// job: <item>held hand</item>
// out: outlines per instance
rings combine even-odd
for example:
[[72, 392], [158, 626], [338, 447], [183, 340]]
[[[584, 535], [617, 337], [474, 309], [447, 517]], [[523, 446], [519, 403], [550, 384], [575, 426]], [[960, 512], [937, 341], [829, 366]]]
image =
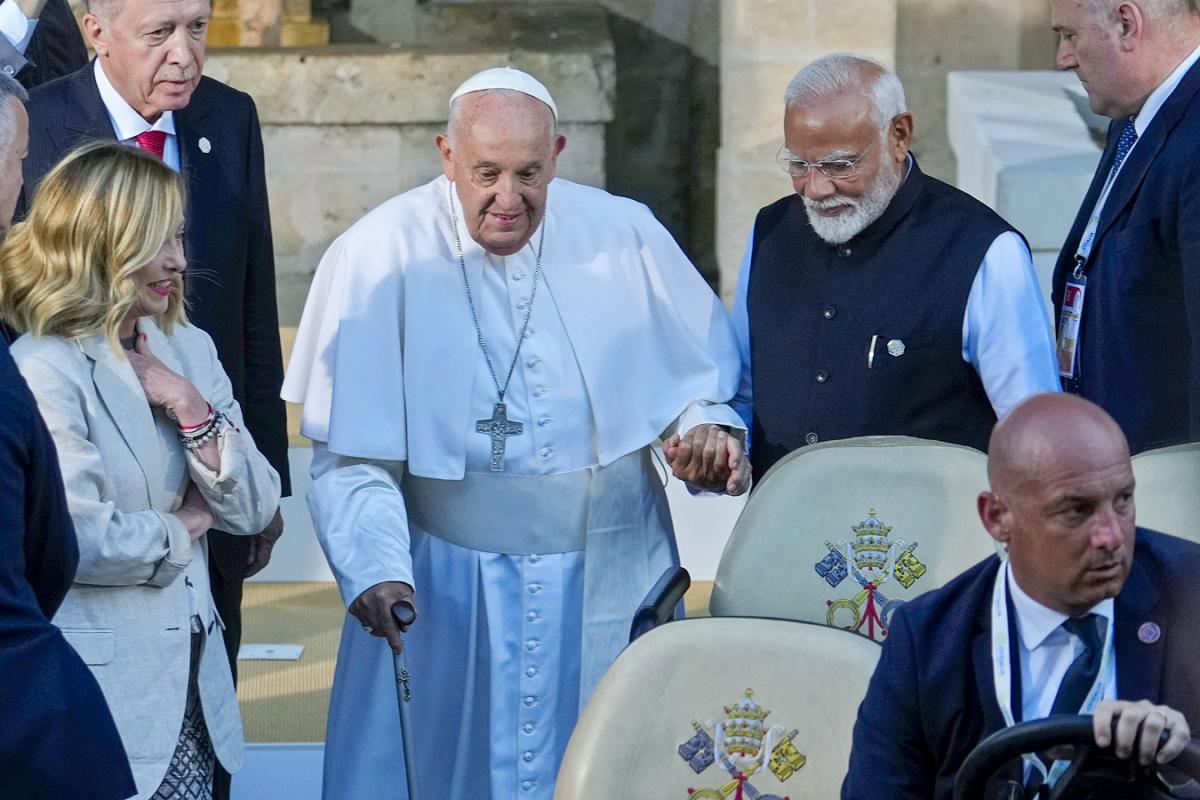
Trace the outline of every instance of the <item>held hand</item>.
[[151, 406], [165, 407], [174, 413], [180, 425], [191, 425], [203, 422], [208, 412], [208, 406], [204, 399], [190, 382], [170, 369], [149, 349], [145, 335], [137, 335], [134, 349], [126, 354]]
[[[1164, 764], [1171, 761], [1183, 751], [1190, 740], [1190, 727], [1181, 713], [1167, 706], [1151, 704], [1147, 699], [1135, 702], [1117, 700], [1098, 703], [1093, 715], [1093, 727], [1096, 743], [1100, 748], [1112, 745], [1117, 757], [1125, 759], [1133, 757], [1135, 744], [1137, 761], [1145, 767], [1153, 763]], [[1159, 748], [1159, 740], [1163, 731], [1169, 731], [1169, 739]]]
[[409, 630], [407, 625], [400, 630], [392, 614], [392, 607], [398, 602], [407, 602], [415, 611], [414, 590], [409, 584], [401, 582], [382, 582], [371, 587], [362, 593], [350, 606], [350, 612], [362, 625], [369, 634], [386, 639], [393, 652], [399, 655], [402, 651], [400, 632]]
[[188, 486], [180, 506], [173, 514], [187, 527], [190, 540], [195, 542], [213, 526], [213, 517], [207, 502], [193, 482]]
[[251, 538], [250, 548], [247, 560], [246, 578], [250, 577], [256, 574], [266, 567], [271, 557], [273, 547], [283, 533], [284, 524], [281, 512], [278, 508], [272, 520], [264, 530]]
[[751, 474], [750, 466], [742, 451], [742, 442], [719, 425], [705, 424], [694, 427], [681, 437], [677, 434], [665, 443], [664, 454], [676, 478], [687, 482], [704, 491], [724, 492], [734, 497], [745, 493], [749, 487]]

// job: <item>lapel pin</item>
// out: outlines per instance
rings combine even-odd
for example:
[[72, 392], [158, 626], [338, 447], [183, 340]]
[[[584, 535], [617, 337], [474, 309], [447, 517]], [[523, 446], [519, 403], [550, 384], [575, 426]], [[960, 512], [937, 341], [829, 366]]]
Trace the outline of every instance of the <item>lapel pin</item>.
[[198, 141], [198, 146], [201, 152], [208, 155], [212, 150], [212, 145], [210, 141], [207, 137], [201, 137]]
[[905, 346], [902, 340], [896, 339], [891, 339], [887, 345], [887, 350], [890, 355], [894, 357], [902, 356], [905, 352]]
[[1153, 622], [1145, 622], [1138, 628], [1138, 639], [1145, 644], [1152, 644], [1158, 641], [1161, 635], [1161, 630], [1160, 626]]

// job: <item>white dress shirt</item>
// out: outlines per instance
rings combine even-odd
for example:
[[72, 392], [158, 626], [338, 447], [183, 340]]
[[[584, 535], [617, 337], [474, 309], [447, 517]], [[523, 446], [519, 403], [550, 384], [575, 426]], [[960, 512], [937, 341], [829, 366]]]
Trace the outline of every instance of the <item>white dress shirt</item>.
[[[1060, 626], [1069, 616], [1043, 606], [1023, 591], [1009, 569], [1007, 575], [1009, 594], [1015, 612], [1019, 643], [1022, 696], [1022, 721], [1048, 718], [1063, 678], [1074, 659], [1083, 651], [1083, 642]], [[1116, 699], [1116, 658], [1110, 661], [1104, 680], [1103, 700]], [[1108, 621], [1114, 618], [1114, 601], [1109, 597], [1088, 610]]]
[[100, 95], [112, 124], [117, 139], [126, 144], [137, 146], [136, 136], [151, 129], [167, 133], [162, 161], [178, 173], [181, 162], [173, 114], [170, 110], [166, 111], [152, 124], [148, 122], [122, 97], [111, 83], [102, 66], [102, 59], [96, 58], [94, 68], [95, 76]]
[[[997, 418], [1001, 418], [1023, 399], [1035, 393], [1061, 391], [1049, 311], [1043, 299], [1028, 247], [1018, 234], [1006, 231], [996, 238], [985, 254], [970, 291], [963, 321], [962, 359], [974, 367], [980, 378]], [[733, 405], [750, 428], [752, 420], [753, 396], [752, 371], [747, 303], [754, 235], [752, 230], [740, 265], [736, 296], [731, 313], [741, 352], [742, 372], [738, 393]]]
[[[1200, 58], [1200, 45], [1189, 54], [1152, 94], [1146, 100], [1134, 121], [1135, 129], [1139, 137], [1143, 135], [1157, 113], [1182, 80], [1185, 75]], [[1131, 151], [1137, 146], [1136, 141]]]
[[27, 18], [22, 10], [15, 0], [3, 0], [0, 4], [0, 34], [19, 52], [24, 55], [36, 29], [37, 20]]

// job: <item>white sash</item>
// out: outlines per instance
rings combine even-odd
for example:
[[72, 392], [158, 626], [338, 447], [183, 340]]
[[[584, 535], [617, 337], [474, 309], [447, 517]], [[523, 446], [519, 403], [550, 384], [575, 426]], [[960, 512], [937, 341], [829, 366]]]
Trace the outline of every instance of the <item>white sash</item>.
[[678, 564], [666, 495], [653, 466], [650, 448], [642, 448], [609, 464], [555, 476], [516, 476], [499, 473], [470, 473], [460, 481], [404, 476], [403, 489], [412, 525], [447, 542], [473, 550], [526, 555], [584, 551], [583, 633], [581, 659], [581, 708], [608, 667], [627, 642], [635, 609], [665, 568]]

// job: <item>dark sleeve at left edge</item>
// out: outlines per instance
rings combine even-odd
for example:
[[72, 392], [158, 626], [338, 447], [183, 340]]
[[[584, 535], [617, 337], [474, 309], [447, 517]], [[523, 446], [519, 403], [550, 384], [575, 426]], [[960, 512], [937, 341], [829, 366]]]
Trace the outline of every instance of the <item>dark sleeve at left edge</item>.
[[0, 515], [0, 523], [17, 532], [23, 543], [24, 574], [46, 619], [52, 618], [72, 585], [79, 558], [78, 544], [68, 506], [54, 443], [38, 411], [33, 397], [4, 346], [0, 348], [0, 381], [7, 384], [0, 393], [0, 411], [8, 420], [4, 435], [0, 437], [0, 469], [5, 496], [0, 503], [6, 507]]

